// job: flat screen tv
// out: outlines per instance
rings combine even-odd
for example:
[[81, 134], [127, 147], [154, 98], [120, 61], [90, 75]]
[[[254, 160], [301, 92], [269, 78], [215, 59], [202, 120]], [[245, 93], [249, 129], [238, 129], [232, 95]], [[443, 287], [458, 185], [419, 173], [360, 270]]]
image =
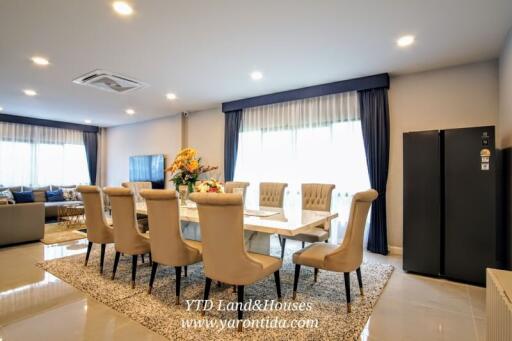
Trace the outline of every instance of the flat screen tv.
[[165, 188], [165, 176], [164, 155], [158, 155], [131, 156], [129, 160], [129, 178], [130, 182], [152, 182], [152, 189], [161, 189]]

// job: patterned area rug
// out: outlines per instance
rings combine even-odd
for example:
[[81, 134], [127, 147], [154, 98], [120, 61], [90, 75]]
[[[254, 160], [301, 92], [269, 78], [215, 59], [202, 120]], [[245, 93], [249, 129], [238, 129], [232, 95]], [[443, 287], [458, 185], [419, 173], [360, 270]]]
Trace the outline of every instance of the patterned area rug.
[[69, 227], [63, 224], [57, 223], [46, 223], [45, 226], [44, 238], [40, 241], [46, 245], [53, 244], [75, 240], [82, 239], [87, 237], [86, 233], [79, 231], [80, 229], [84, 229], [86, 225], [80, 225], [72, 227]]
[[[347, 315], [343, 274], [320, 271], [317, 284], [313, 280], [313, 268], [302, 267], [296, 302], [292, 300], [293, 276], [294, 266], [291, 262], [292, 245], [287, 245], [287, 252], [281, 273], [281, 285], [284, 305], [277, 308], [276, 289], [273, 276], [245, 288], [245, 302], [259, 300], [267, 303], [267, 310], [260, 310], [254, 305], [244, 312], [244, 330], [242, 335], [236, 331], [236, 311], [228, 311], [237, 298], [231, 286], [212, 284], [210, 296], [215, 307], [203, 318], [191, 301], [203, 299], [204, 279], [201, 263], [188, 267], [188, 277], [181, 277], [181, 305], [175, 305], [175, 272], [173, 268], [163, 266], [159, 267], [152, 294], [148, 296], [147, 291], [151, 267], [146, 256], [146, 263], [138, 265], [136, 288], [131, 290], [131, 257], [125, 256], [121, 258], [114, 281], [110, 280], [114, 256], [113, 246], [107, 248], [104, 275], [99, 274], [99, 248], [93, 248], [88, 267], [83, 267], [84, 255], [72, 256], [39, 263], [37, 265], [117, 311], [126, 315], [146, 327], [171, 340], [209, 340], [214, 339], [233, 340], [242, 338], [268, 340], [272, 339], [353, 340], [358, 338], [393, 270], [393, 266], [373, 263], [366, 263], [361, 266], [365, 296], [360, 296], [355, 272], [351, 274], [352, 312]], [[277, 241], [272, 246], [272, 254], [279, 253]], [[292, 303], [297, 303], [293, 309]]]

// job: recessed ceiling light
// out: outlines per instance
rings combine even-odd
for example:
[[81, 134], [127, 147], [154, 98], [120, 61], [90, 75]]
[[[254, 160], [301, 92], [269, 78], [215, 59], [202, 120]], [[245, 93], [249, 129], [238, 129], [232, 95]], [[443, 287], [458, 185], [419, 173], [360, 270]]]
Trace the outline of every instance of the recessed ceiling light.
[[177, 98], [176, 94], [172, 93], [167, 93], [166, 96], [167, 99], [170, 100], [175, 100]]
[[252, 73], [251, 71], [250, 77], [254, 80], [259, 80], [263, 78], [263, 74], [259, 71], [253, 71]]
[[24, 89], [23, 91], [25, 95], [30, 96], [36, 96], [37, 94], [38, 93], [34, 90], [30, 89]]
[[112, 5], [113, 9], [119, 14], [123, 16], [128, 16], [133, 14], [133, 9], [131, 5], [123, 1], [114, 1]]
[[3, 107], [0, 107], [0, 111], [4, 110], [3, 109]]
[[131, 109], [128, 109], [124, 112], [127, 112], [125, 113], [129, 115], [133, 115], [135, 114], [135, 110]]
[[42, 66], [45, 66], [49, 64], [49, 61], [43, 57], [35, 56], [30, 59], [32, 60], [34, 64]]
[[87, 124], [91, 124], [93, 122], [91, 120], [87, 119], [83, 121]]
[[415, 37], [412, 35], [407, 35], [400, 37], [397, 41], [397, 45], [400, 47], [405, 47], [409, 46], [413, 44], [415, 40]]

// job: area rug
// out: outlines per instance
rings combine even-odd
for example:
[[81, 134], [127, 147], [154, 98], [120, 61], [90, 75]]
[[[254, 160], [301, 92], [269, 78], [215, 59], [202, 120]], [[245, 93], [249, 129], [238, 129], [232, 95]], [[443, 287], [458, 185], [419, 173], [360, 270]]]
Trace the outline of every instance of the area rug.
[[[338, 340], [357, 340], [393, 270], [393, 265], [366, 263], [361, 266], [365, 296], [360, 296], [355, 272], [351, 274], [352, 312], [347, 314], [343, 274], [320, 271], [317, 283], [313, 282], [313, 268], [302, 267], [296, 301], [291, 300], [294, 266], [291, 262], [291, 252], [287, 252], [281, 271], [282, 305], [277, 305], [275, 284], [273, 276], [245, 288], [245, 302], [252, 302], [244, 314], [244, 332], [236, 331], [236, 311], [230, 311], [231, 305], [238, 299], [231, 286], [219, 286], [212, 284], [210, 296], [215, 307], [203, 317], [196, 308], [197, 300], [203, 299], [204, 277], [201, 263], [188, 267], [188, 277], [181, 277], [181, 305], [175, 305], [175, 272], [173, 268], [160, 266], [151, 296], [147, 292], [151, 267], [146, 258], [146, 263], [139, 263], [135, 290], [131, 288], [131, 257], [121, 257], [115, 280], [110, 280], [115, 250], [109, 245], [106, 255], [104, 275], [99, 275], [99, 250], [93, 248], [88, 266], [84, 268], [84, 254], [42, 262], [37, 265], [99, 301], [170, 340], [206, 340], [219, 339], [228, 340], [247, 339], [270, 340], [298, 339], [319, 340], [323, 339]], [[255, 300], [260, 300], [259, 310]]]
[[65, 242], [75, 240], [82, 239], [87, 237], [86, 233], [78, 231], [85, 228], [85, 225], [78, 225], [73, 227], [69, 227], [63, 224], [57, 223], [46, 223], [45, 226], [44, 237], [40, 241], [45, 244], [53, 244]]

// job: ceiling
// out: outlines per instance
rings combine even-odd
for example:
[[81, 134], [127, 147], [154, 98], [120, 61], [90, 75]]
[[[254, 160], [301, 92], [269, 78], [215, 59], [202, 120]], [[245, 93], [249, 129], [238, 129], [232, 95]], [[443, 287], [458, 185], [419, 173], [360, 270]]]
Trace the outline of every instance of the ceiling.
[[[82, 123], [89, 118], [94, 125], [107, 126], [131, 123], [178, 113], [218, 107], [221, 102], [301, 87], [385, 72], [401, 74], [496, 58], [512, 23], [512, 0], [359, 0], [309, 0], [218, 0], [212, 1], [186, 0], [130, 0], [136, 13], [130, 17], [121, 17], [114, 12], [109, 0], [12, 0], [0, 2], [0, 105], [4, 113]], [[148, 83], [149, 87], [126, 94], [117, 94], [73, 84], [74, 78], [98, 68], [120, 73]], [[403, 34], [416, 35], [416, 44], [404, 49], [398, 48], [394, 41]], [[35, 55], [47, 57], [51, 64], [45, 68], [33, 65], [29, 59]], [[249, 73], [254, 70], [262, 71], [264, 78], [258, 81], [250, 80]], [[37, 90], [38, 96], [28, 97], [21, 92], [27, 88]], [[177, 93], [178, 99], [169, 102], [164, 96], [169, 92]], [[137, 114], [130, 116], [124, 113], [127, 108], [134, 108]]]

